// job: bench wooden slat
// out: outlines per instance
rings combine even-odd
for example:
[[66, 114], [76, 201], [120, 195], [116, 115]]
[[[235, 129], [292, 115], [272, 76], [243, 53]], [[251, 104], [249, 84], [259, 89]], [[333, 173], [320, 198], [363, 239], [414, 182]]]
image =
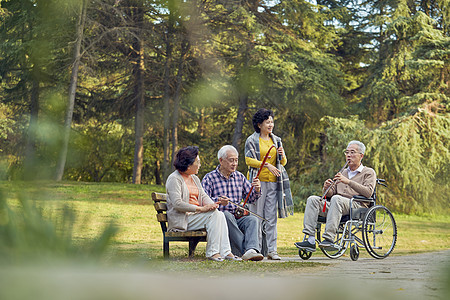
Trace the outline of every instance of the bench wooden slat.
[[157, 202], [158, 201], [167, 201], [167, 194], [160, 193], [154, 192], [153, 191], [152, 196], [153, 201]]
[[167, 204], [162, 202], [155, 202], [154, 204], [155, 210], [159, 213], [165, 211], [167, 211]]
[[177, 232], [166, 232], [166, 236], [171, 237], [206, 237], [206, 231], [201, 230], [197, 230], [195, 231]]
[[157, 217], [158, 222], [167, 222], [167, 215], [163, 213], [159, 213], [158, 212]]

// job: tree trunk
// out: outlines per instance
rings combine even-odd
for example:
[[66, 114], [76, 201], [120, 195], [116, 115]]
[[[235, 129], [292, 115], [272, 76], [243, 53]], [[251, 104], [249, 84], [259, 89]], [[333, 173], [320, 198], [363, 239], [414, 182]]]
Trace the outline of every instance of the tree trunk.
[[242, 132], [245, 119], [245, 113], [247, 112], [248, 106], [248, 95], [246, 92], [242, 92], [239, 98], [239, 106], [237, 115], [236, 122], [235, 130], [233, 135], [232, 144], [236, 149], [239, 149], [241, 143], [242, 137]]
[[319, 146], [319, 150], [320, 158], [322, 163], [326, 163], [327, 161], [327, 147], [326, 149], [327, 141], [327, 135], [324, 133], [320, 133], [319, 137], [320, 139]]
[[174, 98], [173, 120], [172, 129], [172, 161], [173, 163], [178, 146], [178, 134], [177, 129], [179, 113], [180, 96], [181, 92], [183, 75], [184, 55], [185, 56], [187, 52], [189, 47], [189, 43], [185, 40], [184, 40], [182, 45], [182, 49], [180, 57], [177, 75], [177, 81], [176, 90]]
[[158, 160], [156, 161], [155, 162], [155, 169], [154, 173], [155, 177], [155, 182], [157, 185], [161, 185], [162, 184], [161, 175], [160, 161]]
[[[133, 179], [133, 184], [140, 184], [141, 182], [143, 163], [143, 155], [144, 149], [143, 145], [144, 129], [145, 96], [144, 89], [145, 64], [144, 63], [144, 43], [142, 37], [142, 30], [139, 29], [139, 35], [141, 38], [135, 40], [134, 47], [137, 55], [134, 74], [135, 80], [135, 147], [134, 156]], [[142, 24], [143, 16], [143, 11], [142, 6], [140, 3], [139, 6], [135, 11], [135, 19], [137, 24]]]
[[79, 20], [77, 26], [77, 38], [74, 47], [73, 60], [72, 71], [69, 88], [68, 102], [65, 120], [63, 135], [63, 142], [61, 150], [56, 169], [56, 180], [61, 181], [63, 176], [67, 157], [68, 147], [69, 140], [75, 101], [78, 73], [80, 63], [81, 55], [80, 56], [81, 45], [83, 37], [84, 27], [86, 16], [87, 4], [86, 0], [83, 0], [80, 6]]
[[39, 107], [39, 95], [40, 91], [39, 82], [34, 75], [32, 84], [31, 95], [30, 119], [29, 124], [27, 135], [27, 141], [25, 150], [24, 169], [24, 179], [29, 180], [33, 179], [34, 172], [33, 167], [35, 163], [36, 155], [36, 137], [38, 121]]
[[134, 184], [141, 184], [141, 179], [143, 164], [143, 153], [144, 149], [143, 145], [144, 127], [144, 114], [145, 110], [144, 87], [144, 73], [145, 69], [144, 60], [144, 48], [143, 41], [141, 40], [137, 43], [139, 43], [139, 61], [136, 67], [137, 68], [136, 81], [136, 99], [135, 132], [135, 151], [134, 158], [133, 181]]
[[163, 148], [164, 156], [163, 165], [164, 183], [170, 172], [169, 162], [170, 144], [169, 138], [170, 116], [170, 76], [170, 69], [172, 57], [172, 39], [174, 23], [173, 1], [169, 1], [169, 13], [168, 28], [166, 38], [166, 58], [164, 74], [164, 127]]
[[205, 125], [205, 109], [203, 106], [201, 109], [200, 107], [198, 122], [197, 130], [198, 134], [202, 137], [204, 137]]
[[249, 39], [244, 53], [243, 54], [243, 67], [241, 72], [243, 75], [238, 79], [239, 101], [239, 106], [236, 120], [236, 124], [235, 129], [232, 140], [232, 144], [238, 151], [241, 143], [242, 136], [242, 132], [245, 119], [245, 115], [248, 109], [248, 88], [245, 86], [248, 82], [247, 78], [250, 52], [251, 46], [251, 35], [249, 32]]

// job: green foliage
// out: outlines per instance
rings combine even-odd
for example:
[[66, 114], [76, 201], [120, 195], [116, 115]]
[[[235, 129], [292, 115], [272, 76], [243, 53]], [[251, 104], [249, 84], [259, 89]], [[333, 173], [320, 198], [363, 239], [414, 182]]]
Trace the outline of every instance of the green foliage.
[[314, 183], [316, 182], [311, 182], [311, 177], [312, 171], [311, 173], [302, 175], [291, 181], [291, 189], [293, 198], [294, 206], [294, 210], [298, 212], [304, 212], [306, 206], [306, 202], [307, 198], [311, 195], [320, 195], [321, 192], [319, 186], [322, 186], [319, 184]]
[[[65, 180], [130, 182], [133, 169], [135, 102], [140, 87], [144, 89], [145, 114], [143, 183], [156, 183], [161, 176], [164, 154], [164, 135], [170, 130], [164, 122], [164, 100], [172, 108], [176, 98], [181, 102], [177, 117], [171, 108], [168, 117], [176, 122], [178, 148], [190, 145], [200, 145], [202, 164], [200, 177], [217, 166], [216, 153], [220, 146], [231, 143], [237, 127], [236, 116], [243, 113], [239, 171], [246, 172], [242, 151], [245, 138], [253, 132], [251, 117], [259, 107], [268, 107], [275, 112], [275, 133], [282, 137], [288, 160], [287, 170], [293, 182], [293, 190], [298, 210], [309, 193], [317, 193], [324, 179], [333, 175], [344, 164], [341, 151], [350, 139], [361, 139], [369, 146], [365, 160], [395, 184], [385, 198], [408, 198], [412, 205], [391, 204], [397, 210], [416, 212], [426, 211], [425, 198], [431, 199], [430, 209], [437, 209], [440, 196], [434, 196], [442, 185], [439, 178], [445, 177], [449, 167], [437, 157], [447, 158], [445, 135], [438, 132], [447, 132], [445, 120], [449, 110], [449, 72], [448, 1], [305, 1], [301, 0], [281, 1], [125, 1], [88, 0], [86, 23], [81, 50], [82, 54]], [[52, 178], [62, 139], [62, 133], [79, 1], [10, 1], [0, 1], [0, 102], [0, 167], [0, 178], [14, 179], [23, 177]], [[420, 187], [414, 188], [412, 171], [421, 171]], [[379, 154], [368, 139], [376, 141], [387, 155]], [[30, 116], [37, 119], [36, 126], [30, 122]], [[407, 154], [407, 149], [421, 154]], [[35, 158], [26, 154], [31, 149]]]
[[132, 138], [131, 131], [125, 128], [119, 122], [101, 123], [95, 120], [91, 120], [85, 124], [76, 126], [72, 135], [70, 151], [68, 155], [66, 178], [72, 180], [93, 181], [97, 182], [104, 181], [128, 181], [131, 174], [133, 157], [132, 154]]
[[448, 180], [450, 176], [449, 160], [450, 156], [449, 145], [450, 129], [449, 114], [437, 115], [422, 109], [416, 114], [398, 119], [388, 123], [381, 127], [372, 131], [366, 138], [369, 142], [367, 156], [377, 173], [382, 175], [390, 184], [389, 192], [384, 199], [394, 210], [410, 213], [436, 212], [448, 209], [450, 190], [448, 186]]
[[[365, 105], [370, 112], [366, 119], [380, 121], [391, 120], [414, 109], [425, 102], [431, 102], [440, 98], [440, 93], [449, 94], [449, 89], [447, 84], [449, 76], [449, 57], [448, 46], [450, 41], [448, 37], [444, 37], [442, 29], [436, 28], [436, 21], [433, 16], [421, 11], [414, 11], [407, 7], [406, 2], [401, 1], [394, 5], [394, 10], [386, 9], [389, 4], [384, 3], [387, 18], [382, 20], [386, 29], [380, 35], [379, 57], [371, 67], [371, 77], [362, 91]], [[414, 94], [428, 93], [429, 99], [414, 96]]]
[[[70, 180], [93, 182], [131, 182], [133, 166], [133, 148], [134, 139], [132, 130], [126, 126], [119, 120], [108, 122], [107, 121], [101, 122], [93, 119], [83, 124], [75, 125], [71, 136], [65, 179]], [[144, 167], [142, 177], [142, 183], [155, 183], [156, 179], [154, 171], [154, 167], [159, 158], [154, 150], [161, 146], [158, 142], [159, 137], [152, 134], [152, 129], [148, 129], [145, 133], [144, 140]]]
[[[320, 192], [320, 186], [325, 179], [334, 175], [344, 163], [342, 151], [350, 140], [361, 140], [367, 147], [363, 161], [364, 165], [374, 168], [379, 178], [386, 179], [389, 189], [379, 188], [380, 201], [394, 211], [409, 213], [428, 213], [447, 211], [449, 206], [450, 192], [448, 181], [450, 177], [450, 137], [450, 119], [448, 113], [437, 115], [421, 108], [416, 114], [397, 119], [386, 123], [374, 129], [367, 128], [363, 121], [356, 118], [326, 118], [322, 120], [328, 124], [325, 130], [326, 140], [326, 159], [321, 163], [315, 164], [310, 170], [310, 180], [304, 180], [300, 181], [304, 186], [315, 182], [317, 187], [316, 191]], [[315, 178], [323, 178], [318, 182], [310, 181]], [[299, 199], [306, 199], [307, 195], [299, 195]]]

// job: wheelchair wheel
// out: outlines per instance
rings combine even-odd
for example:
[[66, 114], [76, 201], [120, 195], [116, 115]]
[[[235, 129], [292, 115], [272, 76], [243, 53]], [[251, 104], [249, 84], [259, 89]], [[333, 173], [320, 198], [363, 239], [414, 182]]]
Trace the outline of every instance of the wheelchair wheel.
[[350, 248], [350, 256], [352, 260], [353, 261], [357, 261], [359, 257], [359, 250], [357, 245], [355, 244], [353, 244]]
[[395, 220], [391, 212], [385, 207], [381, 205], [377, 205], [370, 208], [366, 214], [363, 224], [363, 239], [365, 248], [372, 257], [379, 259], [387, 257], [393, 250], [395, 246], [397, 237], [397, 229]]
[[307, 251], [303, 249], [299, 249], [299, 254], [300, 258], [304, 259], [302, 260], [307, 260], [312, 256], [312, 252]]

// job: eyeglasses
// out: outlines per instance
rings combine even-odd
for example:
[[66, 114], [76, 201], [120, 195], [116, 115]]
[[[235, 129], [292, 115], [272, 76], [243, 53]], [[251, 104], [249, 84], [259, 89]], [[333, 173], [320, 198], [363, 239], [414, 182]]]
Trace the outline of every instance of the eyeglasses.
[[238, 161], [238, 158], [232, 159], [234, 158], [227, 158], [226, 160], [230, 163], [238, 163], [239, 159]]
[[350, 150], [345, 150], [343, 151], [344, 155], [350, 155], [352, 156], [356, 154], [360, 154], [361, 153], [353, 150], [348, 151]]

